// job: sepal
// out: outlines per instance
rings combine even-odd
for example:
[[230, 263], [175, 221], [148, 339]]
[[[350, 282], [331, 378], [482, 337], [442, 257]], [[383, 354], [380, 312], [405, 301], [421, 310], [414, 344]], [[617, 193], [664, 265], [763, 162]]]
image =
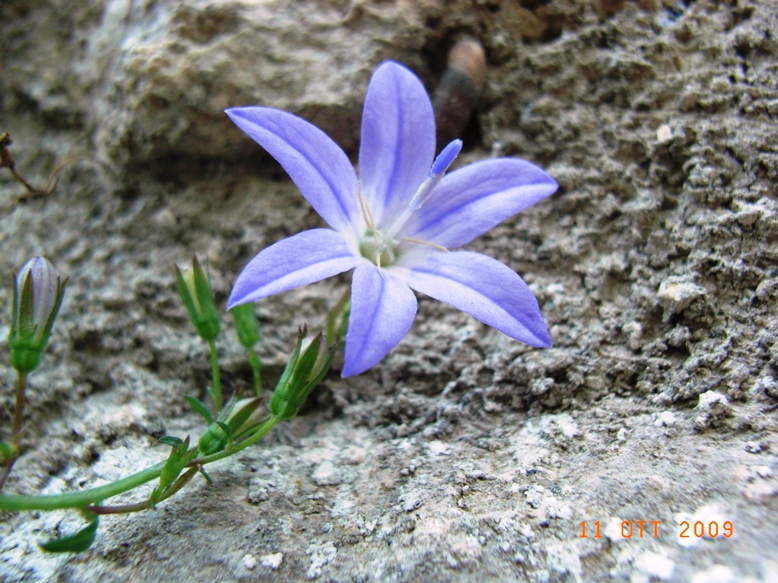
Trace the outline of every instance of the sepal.
[[331, 366], [337, 343], [329, 347], [322, 332], [311, 338], [306, 338], [306, 327], [299, 331], [297, 344], [277, 385], [270, 402], [270, 411], [276, 417], [283, 419], [294, 417], [312, 390], [326, 374]]
[[223, 413], [217, 421], [211, 422], [207, 430], [201, 437], [198, 443], [199, 452], [203, 455], [211, 455], [225, 449], [231, 443], [249, 432], [263, 421], [268, 416], [259, 408], [262, 403], [262, 398], [247, 398], [238, 401], [224, 409], [227, 413]]
[[186, 308], [192, 322], [199, 336], [208, 342], [213, 341], [220, 331], [219, 319], [213, 296], [209, 277], [203, 269], [196, 256], [194, 256], [191, 265], [181, 269], [176, 264], [175, 268], [179, 294]]
[[152, 507], [161, 499], [167, 489], [176, 481], [183, 470], [191, 460], [198, 454], [196, 448], [188, 452], [190, 440], [189, 435], [183, 440], [178, 438], [169, 436], [163, 436], [159, 441], [172, 447], [170, 454], [161, 471], [159, 479], [159, 486], [153, 490], [149, 498], [149, 502]]

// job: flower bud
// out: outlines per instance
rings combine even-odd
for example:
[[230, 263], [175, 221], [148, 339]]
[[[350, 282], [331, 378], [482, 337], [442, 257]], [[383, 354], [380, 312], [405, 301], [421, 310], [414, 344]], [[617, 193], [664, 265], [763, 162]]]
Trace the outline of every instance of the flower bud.
[[304, 338], [307, 330], [301, 329], [298, 335], [298, 340], [295, 350], [291, 356], [274, 392], [269, 405], [272, 415], [283, 419], [294, 417], [312, 390], [321, 380], [330, 368], [337, 344], [329, 347], [322, 332], [311, 338]]
[[192, 322], [199, 336], [209, 342], [213, 341], [220, 331], [218, 314], [213, 297], [209, 278], [202, 268], [196, 256], [192, 260], [191, 267], [186, 267], [182, 270], [175, 266], [179, 294], [190, 316]]
[[263, 398], [252, 397], [239, 400], [235, 403], [228, 417], [227, 422], [236, 437], [240, 436], [268, 418], [266, 411], [260, 406], [263, 402]]
[[67, 277], [63, 280], [59, 277], [50, 262], [41, 256], [28, 261], [14, 278], [14, 286], [12, 310], [12, 319], [9, 340], [12, 366], [21, 373], [28, 373], [38, 366], [43, 351], [51, 334], [52, 328], [63, 298]]
[[230, 311], [234, 318], [237, 335], [242, 346], [248, 350], [252, 348], [259, 340], [259, 330], [255, 313], [255, 307], [254, 303], [248, 303], [235, 306]]
[[[259, 424], [267, 418], [267, 414], [260, 406], [262, 402], [262, 398], [246, 398], [235, 402], [225, 419], [222, 423], [211, 423], [198, 442], [199, 451], [204, 455], [210, 455], [223, 450], [232, 439], [236, 439]], [[224, 424], [230, 431], [225, 431]]]

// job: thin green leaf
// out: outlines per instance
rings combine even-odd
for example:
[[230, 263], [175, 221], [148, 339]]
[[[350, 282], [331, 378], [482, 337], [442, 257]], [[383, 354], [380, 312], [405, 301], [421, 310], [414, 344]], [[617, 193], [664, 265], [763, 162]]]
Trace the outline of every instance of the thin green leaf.
[[201, 473], [208, 483], [210, 485], [214, 484], [213, 483], [213, 482], [209, 475], [203, 468], [199, 468], [199, 472]]
[[0, 440], [0, 457], [3, 461], [12, 459], [15, 453], [15, 449], [10, 445]]
[[174, 450], [178, 448], [183, 442], [180, 438], [172, 436], [164, 436], [160, 437], [158, 441], [163, 444], [167, 445], [174, 449]]
[[93, 521], [73, 535], [57, 539], [51, 539], [44, 543], [39, 543], [40, 548], [48, 552], [55, 553], [68, 552], [77, 553], [85, 551], [91, 547], [96, 537], [99, 519], [96, 515]]
[[194, 411], [196, 412], [204, 418], [209, 425], [214, 422], [212, 415], [210, 411], [206, 405], [195, 397], [187, 396], [185, 398]]

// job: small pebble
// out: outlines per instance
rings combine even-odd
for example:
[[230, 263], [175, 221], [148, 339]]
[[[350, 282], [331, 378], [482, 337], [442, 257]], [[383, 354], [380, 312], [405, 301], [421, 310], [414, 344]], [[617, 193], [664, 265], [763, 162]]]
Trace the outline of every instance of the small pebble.
[[712, 566], [705, 571], [694, 573], [691, 577], [691, 583], [736, 583], [737, 579], [731, 568], [718, 564]]
[[671, 580], [675, 566], [674, 561], [662, 555], [653, 552], [647, 551], [638, 556], [634, 563], [637, 569], [651, 577], [663, 580]]
[[250, 571], [254, 569], [257, 565], [257, 561], [254, 556], [250, 554], [246, 554], [243, 558], [243, 564], [245, 568]]
[[715, 391], [709, 390], [699, 395], [698, 409], [705, 411], [715, 411], [719, 409], [725, 409], [729, 404], [727, 397], [722, 394]]
[[320, 486], [324, 486], [339, 485], [344, 481], [341, 473], [335, 465], [330, 461], [324, 461], [315, 469], [311, 476], [313, 482]]
[[660, 427], [665, 426], [669, 427], [674, 426], [677, 422], [677, 418], [674, 413], [669, 411], [658, 413], [654, 422], [654, 426]]
[[668, 124], [664, 124], [657, 129], [656, 134], [657, 142], [662, 143], [669, 142], [672, 138], [672, 129]]
[[279, 568], [283, 560], [283, 553], [275, 553], [261, 556], [260, 561], [262, 565], [271, 569], [275, 570]]

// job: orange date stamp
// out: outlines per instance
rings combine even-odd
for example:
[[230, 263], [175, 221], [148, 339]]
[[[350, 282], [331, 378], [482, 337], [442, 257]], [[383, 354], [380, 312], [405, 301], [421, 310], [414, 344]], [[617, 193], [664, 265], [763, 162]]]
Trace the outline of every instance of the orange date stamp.
[[[678, 539], [686, 539], [695, 538], [700, 539], [705, 537], [715, 539], [720, 537], [728, 539], [734, 535], [734, 524], [728, 520], [721, 522], [715, 520], [705, 521], [699, 520], [695, 521], [683, 520], [677, 524], [679, 532]], [[660, 527], [664, 523], [660, 520], [621, 520], [620, 529], [617, 527], [608, 533], [609, 538], [614, 538], [619, 536], [623, 539], [641, 538], [658, 538], [660, 533]], [[581, 521], [580, 526], [581, 530], [579, 538], [591, 538], [598, 539], [603, 538], [601, 526], [601, 522], [597, 520], [592, 523], [591, 535], [588, 521]]]

